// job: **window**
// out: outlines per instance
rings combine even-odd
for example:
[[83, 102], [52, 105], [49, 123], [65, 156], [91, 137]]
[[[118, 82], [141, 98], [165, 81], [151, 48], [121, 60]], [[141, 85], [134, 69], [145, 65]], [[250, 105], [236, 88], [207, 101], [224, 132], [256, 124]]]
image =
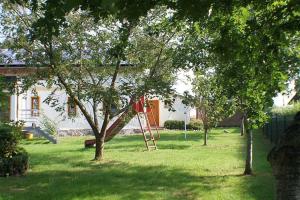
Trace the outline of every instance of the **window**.
[[40, 97], [36, 96], [37, 97], [31, 97], [31, 116], [39, 116], [40, 104]]
[[72, 117], [76, 116], [77, 112], [76, 105], [74, 101], [69, 97], [68, 98], [68, 103], [67, 101], [68, 108], [67, 106], [68, 110], [67, 109], [68, 113], [68, 116], [71, 117]]

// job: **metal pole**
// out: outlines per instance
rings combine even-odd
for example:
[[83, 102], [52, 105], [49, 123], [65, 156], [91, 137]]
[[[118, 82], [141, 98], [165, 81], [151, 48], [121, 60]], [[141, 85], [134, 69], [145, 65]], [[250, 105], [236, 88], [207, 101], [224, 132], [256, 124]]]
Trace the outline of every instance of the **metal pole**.
[[185, 117], [184, 129], [185, 131], [185, 141], [187, 138], [187, 107], [185, 107], [185, 113], [184, 111]]

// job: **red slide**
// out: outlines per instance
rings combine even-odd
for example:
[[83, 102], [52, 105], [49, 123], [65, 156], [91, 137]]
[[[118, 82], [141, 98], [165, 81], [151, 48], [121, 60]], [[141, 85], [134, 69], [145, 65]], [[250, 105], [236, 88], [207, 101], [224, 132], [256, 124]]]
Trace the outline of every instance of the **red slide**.
[[[115, 121], [113, 123], [107, 130], [105, 140], [105, 142], [109, 141], [123, 129], [121, 128], [124, 128], [136, 114], [138, 112], [142, 109], [143, 106], [139, 106], [144, 104], [144, 97], [141, 97], [140, 101], [135, 103], [133, 103], [132, 107], [128, 107], [128, 109], [123, 112], [119, 118]], [[90, 139], [92, 140], [86, 140], [85, 143], [85, 147], [92, 147], [95, 145], [96, 141], [95, 139]]]

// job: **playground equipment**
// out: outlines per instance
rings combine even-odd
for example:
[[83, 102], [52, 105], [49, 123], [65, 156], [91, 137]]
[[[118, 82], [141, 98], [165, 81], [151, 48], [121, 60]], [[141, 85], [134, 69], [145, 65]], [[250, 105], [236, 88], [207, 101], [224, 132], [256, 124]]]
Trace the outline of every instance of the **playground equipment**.
[[[105, 142], [109, 141], [110, 140], [124, 128], [130, 121], [133, 117], [137, 116], [137, 117], [144, 140], [147, 150], [156, 150], [157, 148], [156, 141], [160, 138], [160, 134], [159, 134], [157, 122], [155, 121], [153, 111], [150, 104], [149, 103], [147, 99], [146, 101], [144, 97], [145, 96], [141, 97], [139, 101], [137, 102], [132, 103], [132, 106], [128, 107], [120, 116], [107, 130], [106, 133]], [[156, 133], [156, 137], [155, 138], [153, 131], [152, 133], [152, 128], [149, 122], [149, 117], [148, 119], [149, 114], [154, 120], [155, 124], [154, 129]], [[85, 143], [85, 147], [91, 147], [95, 145], [97, 140], [93, 139], [91, 140], [86, 140]], [[142, 123], [142, 118], [144, 118], [146, 123], [145, 129]]]

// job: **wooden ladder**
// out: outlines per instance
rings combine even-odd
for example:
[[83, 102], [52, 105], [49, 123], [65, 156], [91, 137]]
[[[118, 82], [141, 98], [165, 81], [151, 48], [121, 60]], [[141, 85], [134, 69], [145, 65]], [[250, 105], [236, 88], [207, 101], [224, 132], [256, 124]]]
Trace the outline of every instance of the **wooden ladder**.
[[[158, 149], [156, 144], [156, 140], [153, 133], [152, 132], [148, 117], [146, 113], [144, 112], [140, 112], [136, 114], [138, 115], [137, 116], [141, 130], [142, 132], [146, 147], [148, 151], [152, 150], [156, 150]], [[145, 117], [147, 128], [149, 130], [145, 130], [142, 124], [141, 120], [142, 116]], [[152, 145], [151, 143], [152, 141]], [[148, 133], [150, 134], [147, 134]]]
[[[146, 102], [148, 110], [150, 110], [151, 116], [152, 116], [155, 123], [155, 127], [157, 134], [157, 138], [155, 138], [153, 133], [151, 127], [147, 113], [143, 108], [143, 112], [138, 112], [137, 115], [139, 123], [144, 139], [146, 147], [148, 151], [152, 150], [156, 150], [158, 149], [156, 143], [156, 142], [160, 137], [160, 133], [159, 135], [157, 124], [155, 120], [153, 112], [151, 106], [147, 100], [146, 101]], [[143, 115], [145, 119], [148, 131], [146, 131], [145, 130], [142, 124], [141, 119]], [[140, 100], [140, 104], [144, 109], [144, 106]], [[149, 136], [147, 138], [147, 132], [149, 133]], [[152, 142], [152, 144], [150, 143], [149, 145], [149, 142]]]

